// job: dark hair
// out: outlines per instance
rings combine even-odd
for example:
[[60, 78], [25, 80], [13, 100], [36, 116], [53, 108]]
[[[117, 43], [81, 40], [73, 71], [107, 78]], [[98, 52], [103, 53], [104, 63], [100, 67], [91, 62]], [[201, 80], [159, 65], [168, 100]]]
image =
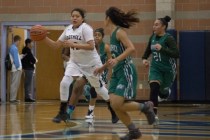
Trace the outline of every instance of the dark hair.
[[114, 24], [119, 26], [121, 27], [128, 28], [134, 25], [135, 23], [140, 22], [140, 20], [137, 16], [138, 13], [134, 10], [131, 10], [126, 13], [119, 9], [115, 7], [110, 7], [110, 8], [106, 10], [106, 18], [109, 17]]
[[86, 11], [84, 9], [80, 8], [74, 8], [71, 12], [71, 14], [75, 11], [79, 12], [83, 19], [84, 18], [85, 18]]
[[168, 26], [168, 22], [170, 22], [171, 18], [172, 17], [166, 16], [163, 18], [159, 18], [157, 19], [161, 21], [162, 25], [165, 25], [166, 26], [165, 30], [167, 30]]
[[14, 38], [14, 42], [22, 40], [21, 39], [21, 37], [19, 35], [15, 35]]
[[102, 28], [98, 28], [93, 32], [100, 32], [102, 36], [103, 38], [104, 36], [104, 29]]
[[28, 38], [25, 40], [25, 43], [26, 47], [28, 43], [29, 45], [32, 41], [32, 40]]

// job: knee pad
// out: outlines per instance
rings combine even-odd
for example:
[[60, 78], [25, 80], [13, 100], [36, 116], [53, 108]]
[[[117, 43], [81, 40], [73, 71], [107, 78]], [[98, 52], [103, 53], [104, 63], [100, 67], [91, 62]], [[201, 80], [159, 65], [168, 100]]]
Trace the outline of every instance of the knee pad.
[[105, 101], [109, 100], [108, 90], [103, 86], [101, 87], [95, 87], [95, 89], [96, 93], [100, 95]]
[[93, 99], [97, 98], [97, 94], [94, 87], [91, 87], [90, 90], [90, 94], [92, 99]]
[[73, 78], [69, 76], [64, 76], [61, 82], [60, 83], [60, 97], [61, 101], [68, 101], [69, 93], [69, 88], [72, 82], [73, 82]]

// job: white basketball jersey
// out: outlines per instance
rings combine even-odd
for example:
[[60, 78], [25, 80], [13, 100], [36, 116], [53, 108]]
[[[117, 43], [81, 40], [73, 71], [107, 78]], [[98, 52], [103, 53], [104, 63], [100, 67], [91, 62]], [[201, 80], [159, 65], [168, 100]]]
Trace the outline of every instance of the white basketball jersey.
[[[75, 43], [82, 44], [86, 44], [88, 41], [93, 40], [94, 42], [93, 30], [88, 24], [84, 23], [82, 23], [78, 28], [74, 29], [73, 28], [72, 29], [73, 25], [70, 25], [67, 27], [59, 38], [59, 40], [63, 41], [66, 40], [70, 40], [74, 42]], [[97, 52], [95, 47], [94, 46], [94, 50], [86, 50], [82, 49], [70, 48], [70, 60], [77, 64], [78, 65], [82, 67], [88, 67], [97, 65], [102, 62], [101, 61], [99, 56]]]

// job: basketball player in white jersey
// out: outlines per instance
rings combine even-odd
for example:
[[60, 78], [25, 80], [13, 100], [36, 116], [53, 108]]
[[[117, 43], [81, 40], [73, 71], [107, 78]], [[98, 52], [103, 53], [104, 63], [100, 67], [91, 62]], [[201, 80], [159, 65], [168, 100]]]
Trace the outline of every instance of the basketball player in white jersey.
[[[66, 47], [70, 47], [70, 60], [67, 64], [64, 77], [60, 83], [60, 99], [61, 101], [60, 110], [57, 116], [53, 119], [53, 123], [54, 122], [60, 123], [55, 119], [57, 118], [66, 122], [70, 120], [70, 117], [74, 109], [80, 95], [74, 92], [73, 92], [70, 100], [69, 107], [66, 109], [69, 93], [69, 87], [72, 82], [77, 78], [83, 75], [87, 78], [88, 82], [94, 87], [96, 91], [105, 101], [109, 101], [108, 90], [104, 86], [100, 79], [100, 77], [93, 74], [95, 68], [102, 66], [102, 63], [98, 54], [96, 50], [94, 40], [93, 31], [92, 27], [85, 23], [84, 19], [85, 19], [85, 11], [79, 8], [76, 8], [71, 11], [71, 18], [72, 24], [67, 27], [56, 42], [47, 37], [44, 40], [45, 43], [52, 47], [59, 47], [63, 46]], [[77, 83], [77, 79], [76, 81], [75, 83]]]

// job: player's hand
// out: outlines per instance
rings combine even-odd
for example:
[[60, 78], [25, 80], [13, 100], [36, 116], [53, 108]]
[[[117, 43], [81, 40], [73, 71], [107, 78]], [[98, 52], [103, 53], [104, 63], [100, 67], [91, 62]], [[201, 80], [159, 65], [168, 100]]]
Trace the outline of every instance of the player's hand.
[[118, 62], [118, 60], [116, 59], [112, 59], [112, 58], [108, 60], [108, 62], [109, 66], [113, 66], [112, 67], [116, 65]]
[[74, 42], [69, 40], [65, 40], [63, 43], [65, 47], [73, 47], [74, 46]]
[[96, 68], [94, 71], [94, 75], [96, 76], [101, 74], [103, 71], [101, 68]]
[[149, 67], [149, 61], [145, 59], [143, 59], [143, 65], [146, 65], [144, 66]]
[[155, 44], [155, 48], [157, 51], [161, 50], [162, 46], [159, 44]]

